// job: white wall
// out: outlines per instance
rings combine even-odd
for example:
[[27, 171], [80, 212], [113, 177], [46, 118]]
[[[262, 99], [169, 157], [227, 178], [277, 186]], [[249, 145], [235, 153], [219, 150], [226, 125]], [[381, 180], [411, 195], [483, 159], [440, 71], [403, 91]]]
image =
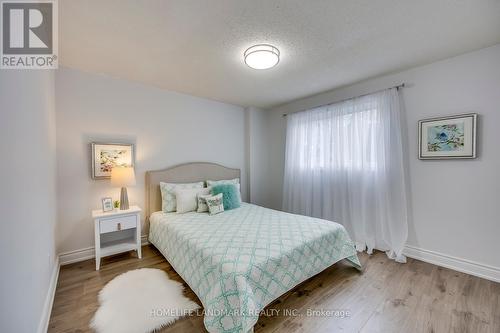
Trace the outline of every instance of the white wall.
[[119, 189], [111, 187], [108, 180], [91, 180], [89, 142], [130, 142], [136, 144], [136, 170], [137, 186], [128, 189], [130, 203], [144, 207], [145, 199], [144, 185], [145, 171], [165, 168], [181, 163], [197, 161], [215, 162], [229, 167], [242, 168], [242, 197], [246, 200], [245, 113], [242, 107], [167, 91], [128, 81], [62, 68], [56, 74], [57, 153], [58, 175], [58, 252], [62, 253], [92, 247], [94, 243], [91, 210], [101, 208], [101, 198], [107, 196], [119, 199]]
[[247, 135], [246, 133], [247, 145], [247, 154], [248, 164], [247, 168], [249, 177], [249, 187], [250, 191], [249, 196], [249, 201], [252, 203], [263, 206], [268, 206], [270, 201], [270, 197], [267, 189], [261, 186], [261, 181], [267, 174], [269, 166], [269, 159], [267, 158], [268, 132], [267, 124], [268, 114], [265, 110], [253, 107], [249, 107], [245, 109], [246, 117]]
[[1, 233], [0, 250], [2, 271], [0, 275], [0, 332], [22, 332], [31, 333], [44, 330], [51, 304], [51, 282], [55, 280], [58, 266], [56, 261], [54, 228], [56, 219], [55, 168], [56, 164], [55, 155], [54, 77], [52, 72], [41, 70], [0, 70], [0, 153], [2, 157], [0, 165], [1, 189], [0, 205], [1, 219]]
[[[500, 123], [500, 45], [499, 45], [399, 73], [370, 80], [351, 86], [296, 101], [271, 110], [268, 116], [270, 147], [264, 154], [270, 161], [269, 174], [257, 185], [271, 192], [269, 206], [281, 208], [286, 119], [281, 114], [302, 110], [371, 92], [404, 82], [409, 85], [403, 91], [406, 108], [409, 165], [410, 169], [411, 200], [413, 213], [409, 228], [408, 245], [422, 249], [500, 268], [500, 258], [497, 254], [500, 231], [500, 156], [498, 130]], [[417, 160], [417, 121], [424, 118], [469, 112], [479, 112], [479, 158], [472, 160], [423, 161]]]

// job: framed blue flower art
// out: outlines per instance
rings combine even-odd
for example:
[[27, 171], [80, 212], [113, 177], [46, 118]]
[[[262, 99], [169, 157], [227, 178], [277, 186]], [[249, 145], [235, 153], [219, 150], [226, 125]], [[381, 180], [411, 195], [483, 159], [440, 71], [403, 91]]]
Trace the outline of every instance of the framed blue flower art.
[[420, 120], [418, 125], [419, 135], [419, 159], [451, 159], [476, 158], [477, 119], [477, 114], [474, 113], [470, 114], [465, 114]]

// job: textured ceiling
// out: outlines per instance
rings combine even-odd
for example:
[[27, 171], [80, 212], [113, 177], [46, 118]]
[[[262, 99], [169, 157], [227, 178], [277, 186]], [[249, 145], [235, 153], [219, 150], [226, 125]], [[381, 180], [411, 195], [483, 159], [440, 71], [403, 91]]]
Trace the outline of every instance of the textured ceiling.
[[[60, 29], [59, 38], [61, 65], [136, 81], [166, 89], [244, 106], [269, 107], [383, 74], [431, 62], [495, 44], [500, 43], [500, 0], [307, 0], [177, 0], [65, 0], [59, 2]], [[273, 44], [280, 49], [281, 59], [278, 66], [270, 70], [258, 71], [248, 68], [243, 61], [242, 54], [247, 47], [262, 42]]]

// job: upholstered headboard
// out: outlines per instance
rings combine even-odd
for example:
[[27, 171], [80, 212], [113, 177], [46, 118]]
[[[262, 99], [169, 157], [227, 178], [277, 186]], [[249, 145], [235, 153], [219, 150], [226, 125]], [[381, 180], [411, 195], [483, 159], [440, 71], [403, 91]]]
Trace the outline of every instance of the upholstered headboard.
[[161, 210], [161, 196], [159, 184], [161, 182], [178, 183], [186, 183], [210, 180], [215, 180], [241, 178], [241, 173], [239, 169], [228, 168], [217, 164], [204, 162], [196, 162], [192, 163], [187, 163], [161, 170], [151, 171], [146, 172], [146, 219], [149, 219], [150, 214]]

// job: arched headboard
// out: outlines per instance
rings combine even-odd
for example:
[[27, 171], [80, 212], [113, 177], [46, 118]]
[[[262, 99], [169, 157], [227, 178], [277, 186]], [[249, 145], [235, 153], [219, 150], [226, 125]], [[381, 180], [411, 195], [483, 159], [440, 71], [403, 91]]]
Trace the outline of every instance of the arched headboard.
[[159, 183], [161, 182], [178, 183], [187, 183], [204, 181], [209, 180], [216, 180], [240, 178], [241, 182], [241, 173], [240, 169], [235, 169], [222, 166], [214, 163], [202, 162], [194, 162], [179, 165], [161, 170], [150, 171], [146, 171], [146, 220], [154, 211], [160, 211], [162, 204]]

